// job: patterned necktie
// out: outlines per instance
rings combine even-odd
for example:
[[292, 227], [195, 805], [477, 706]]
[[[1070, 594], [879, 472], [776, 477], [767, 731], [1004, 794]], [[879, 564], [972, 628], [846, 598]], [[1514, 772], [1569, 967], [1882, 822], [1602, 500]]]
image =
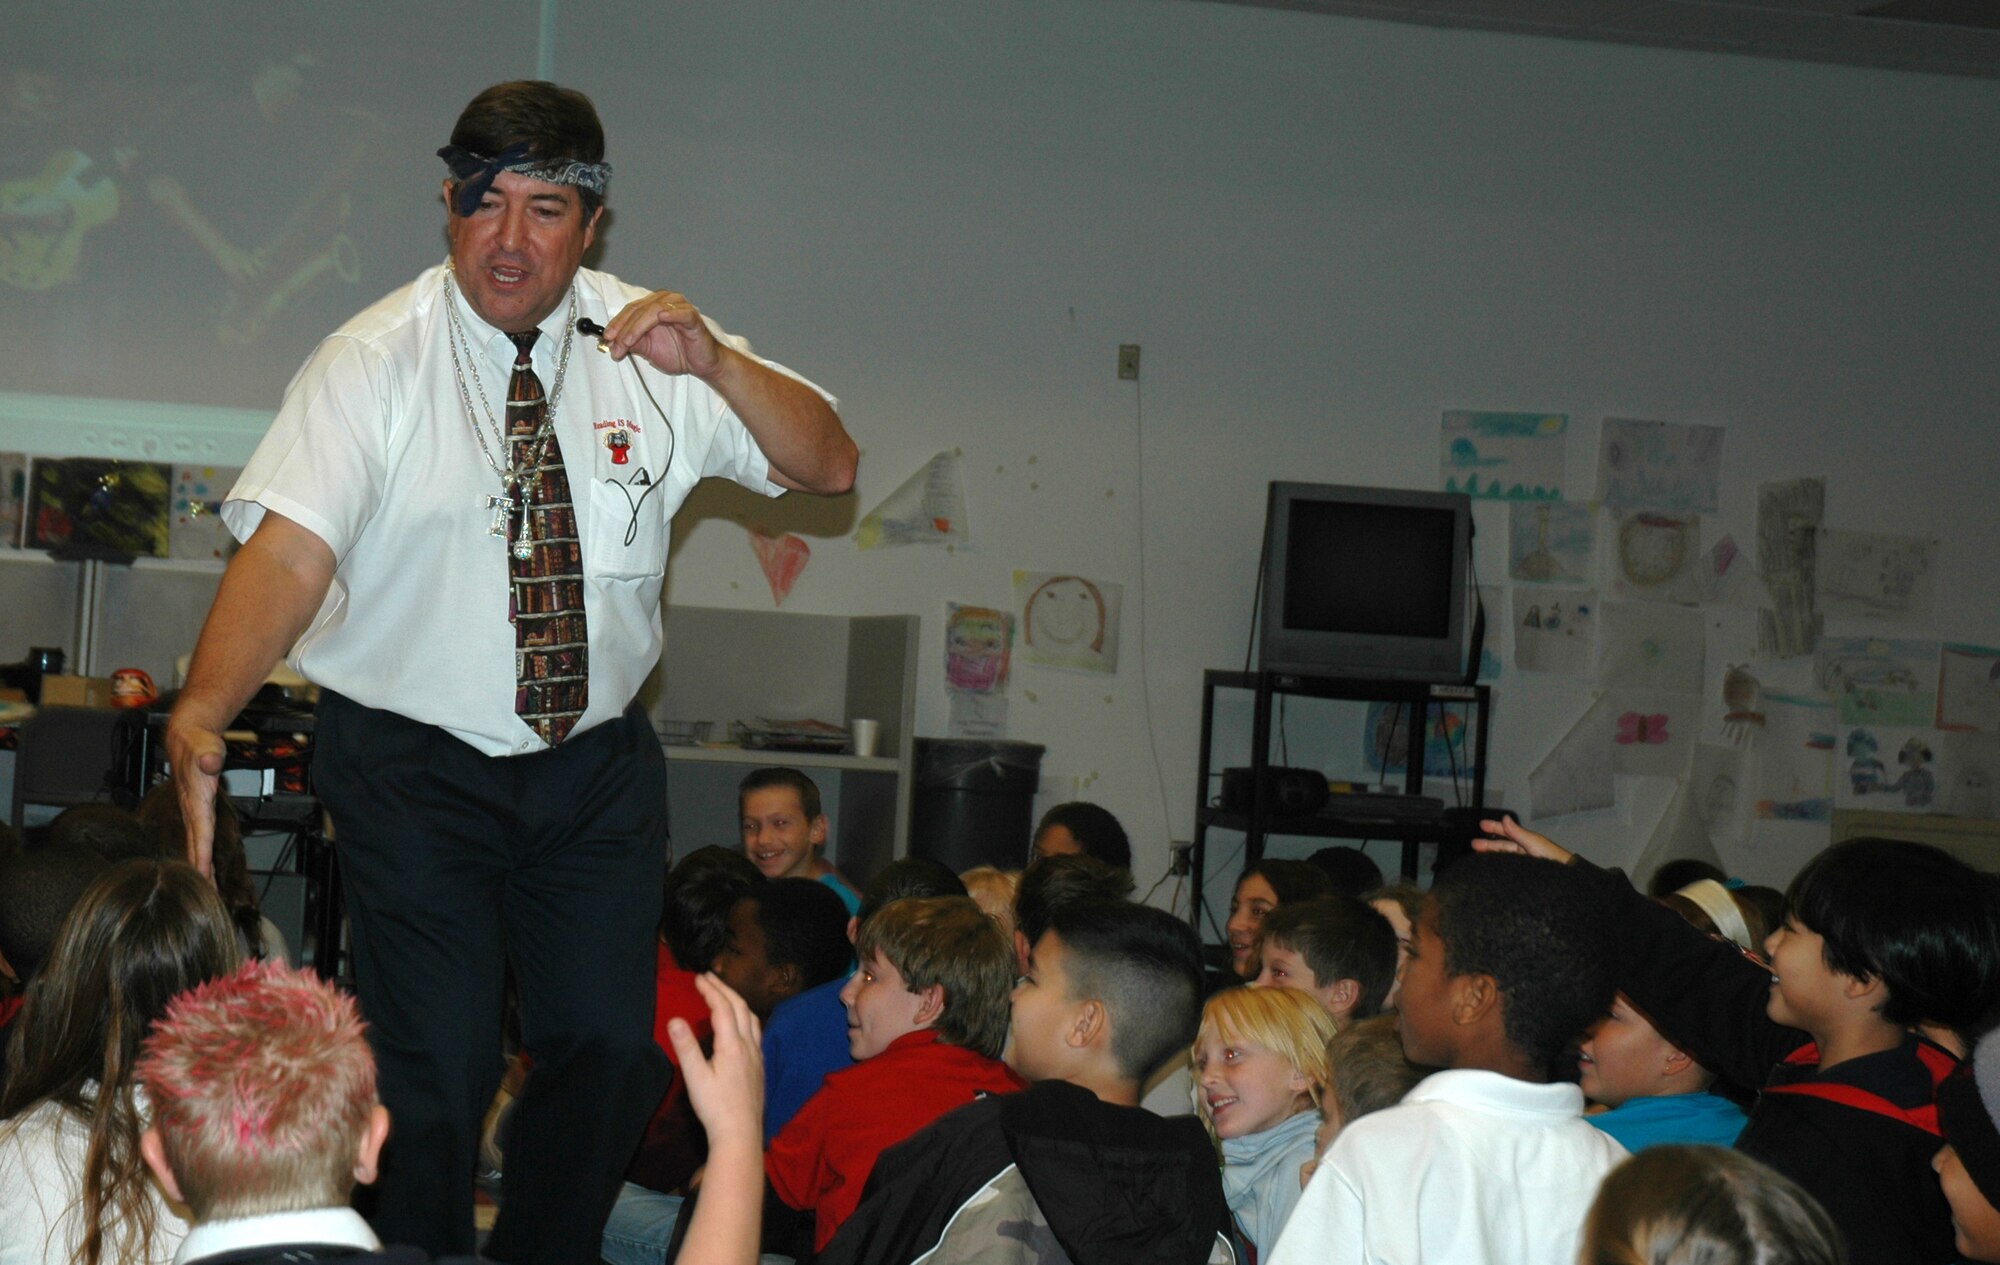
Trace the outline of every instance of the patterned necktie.
[[517, 690], [514, 710], [551, 747], [567, 737], [588, 703], [588, 663], [582, 564], [569, 483], [554, 435], [536, 442], [548, 411], [544, 390], [529, 356], [540, 330], [507, 335], [518, 347], [508, 394], [507, 417], [512, 460], [521, 480], [513, 494], [524, 500], [523, 533], [533, 544], [525, 560], [508, 551], [511, 581], [510, 616], [516, 631]]

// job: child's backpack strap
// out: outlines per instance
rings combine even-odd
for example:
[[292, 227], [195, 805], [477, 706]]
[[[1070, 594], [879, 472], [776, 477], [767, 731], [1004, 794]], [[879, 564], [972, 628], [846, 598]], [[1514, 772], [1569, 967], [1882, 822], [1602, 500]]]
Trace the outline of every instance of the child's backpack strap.
[[[1933, 1091], [1931, 1099], [1919, 1107], [1904, 1108], [1875, 1093], [1853, 1086], [1832, 1082], [1814, 1081], [1797, 1084], [1765, 1087], [1764, 1093], [1789, 1094], [1818, 1098], [1900, 1121], [1942, 1138], [1935, 1101], [1935, 1089], [1958, 1063], [1950, 1053], [1927, 1041], [1920, 1040], [1917, 1045], [1917, 1055], [1931, 1077]], [[1783, 1063], [1788, 1066], [1816, 1066], [1820, 1059], [1816, 1043], [1809, 1043], [1784, 1058]]]

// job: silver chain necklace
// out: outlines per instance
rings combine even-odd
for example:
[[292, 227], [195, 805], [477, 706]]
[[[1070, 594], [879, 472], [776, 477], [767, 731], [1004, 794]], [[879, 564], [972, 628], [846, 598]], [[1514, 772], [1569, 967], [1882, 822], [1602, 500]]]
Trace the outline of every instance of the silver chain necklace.
[[[556, 408], [566, 377], [576, 324], [577, 294], [572, 282], [554, 385], [545, 398], [543, 419], [537, 431], [526, 440], [527, 465], [513, 461], [514, 448], [504, 427], [492, 416], [469, 338], [463, 328], [455, 300], [455, 263], [448, 260], [442, 286], [448, 318], [448, 341], [456, 382], [466, 417], [484, 459], [501, 481], [501, 493], [484, 497], [484, 507], [494, 513], [489, 535], [508, 541], [513, 557], [525, 561], [533, 557], [533, 527], [529, 508], [542, 480], [553, 436]], [[504, 469], [496, 459], [487, 440], [486, 427], [490, 427], [497, 443], [510, 457]], [[514, 510], [519, 509], [520, 535], [513, 534]], [[474, 409], [473, 390], [477, 389], [479, 408]], [[466, 382], [469, 367], [472, 386]], [[459, 344], [464, 343], [463, 361]]]

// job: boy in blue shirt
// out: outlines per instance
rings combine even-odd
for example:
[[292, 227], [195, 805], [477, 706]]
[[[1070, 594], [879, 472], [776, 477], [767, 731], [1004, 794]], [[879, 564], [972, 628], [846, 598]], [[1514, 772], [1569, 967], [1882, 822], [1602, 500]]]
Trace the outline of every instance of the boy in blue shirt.
[[1747, 1120], [1738, 1105], [1709, 1091], [1715, 1077], [1686, 1051], [1665, 1038], [1646, 1015], [1622, 993], [1615, 998], [1610, 1013], [1593, 1028], [1580, 1047], [1580, 1086], [1587, 1098], [1610, 1109], [1586, 1118], [1633, 1152], [1658, 1144], [1702, 1144], [1732, 1147]]

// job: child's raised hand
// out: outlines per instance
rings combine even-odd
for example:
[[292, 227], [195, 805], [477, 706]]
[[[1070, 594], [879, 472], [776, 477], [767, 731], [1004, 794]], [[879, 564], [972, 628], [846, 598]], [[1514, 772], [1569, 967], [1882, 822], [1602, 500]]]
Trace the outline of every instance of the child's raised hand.
[[690, 1026], [679, 1017], [669, 1021], [669, 1036], [674, 1046], [693, 1107], [708, 1132], [712, 1147], [724, 1137], [748, 1139], [761, 1148], [764, 1081], [760, 1023], [742, 998], [711, 972], [697, 977], [696, 986], [709, 1005], [715, 1033], [712, 1058], [704, 1056]]
[[1575, 855], [1546, 836], [1525, 828], [1513, 816], [1483, 820], [1481, 824], [1488, 837], [1475, 839], [1471, 842], [1476, 851], [1519, 854], [1562, 863], [1570, 861]]

